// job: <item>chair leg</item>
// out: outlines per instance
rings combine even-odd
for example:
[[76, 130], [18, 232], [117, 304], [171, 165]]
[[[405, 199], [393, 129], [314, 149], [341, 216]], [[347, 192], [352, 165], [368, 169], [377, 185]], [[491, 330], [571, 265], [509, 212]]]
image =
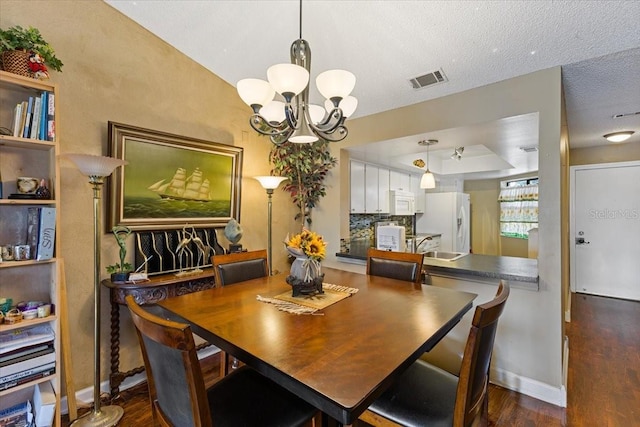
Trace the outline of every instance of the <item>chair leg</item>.
[[228, 373], [228, 354], [220, 349], [219, 355], [220, 353], [220, 360], [219, 377], [221, 378], [227, 375]]

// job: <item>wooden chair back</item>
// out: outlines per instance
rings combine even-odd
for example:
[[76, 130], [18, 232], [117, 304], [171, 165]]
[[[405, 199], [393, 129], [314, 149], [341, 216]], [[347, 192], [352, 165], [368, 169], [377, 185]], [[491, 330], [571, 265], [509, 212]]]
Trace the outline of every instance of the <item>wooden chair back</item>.
[[[488, 418], [488, 400], [489, 370], [498, 322], [503, 310], [510, 292], [509, 284], [501, 280], [495, 299], [476, 307], [469, 335], [466, 343], [457, 387], [454, 420], [454, 426], [471, 426], [479, 417]], [[481, 424], [486, 425], [486, 419]]]
[[189, 325], [161, 318], [146, 311], [139, 306], [132, 295], [127, 295], [126, 302], [136, 328], [146, 370], [154, 424], [165, 427], [182, 426], [211, 427], [212, 423], [203, 376], [197, 356], [196, 348], [191, 330]]
[[225, 286], [247, 280], [268, 276], [269, 272], [267, 256], [267, 252], [264, 248], [260, 250], [234, 253], [222, 255], [215, 255], [210, 258], [214, 269], [215, 281], [217, 286]]
[[367, 274], [377, 276], [385, 277], [421, 284], [424, 254], [419, 253], [397, 252], [380, 250], [373, 248], [369, 248], [367, 254]]

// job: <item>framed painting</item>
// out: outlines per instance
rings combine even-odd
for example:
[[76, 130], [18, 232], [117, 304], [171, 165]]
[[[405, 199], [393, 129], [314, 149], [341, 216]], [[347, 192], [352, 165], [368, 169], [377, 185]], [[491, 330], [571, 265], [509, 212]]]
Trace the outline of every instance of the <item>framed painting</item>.
[[153, 230], [182, 228], [186, 226], [209, 227], [224, 227], [231, 218], [240, 219], [241, 176], [243, 152], [242, 148], [112, 122], [108, 122], [109, 156], [127, 161], [126, 165], [117, 169], [112, 176], [108, 187], [110, 206], [107, 224], [108, 230], [117, 225], [126, 226], [133, 230]]

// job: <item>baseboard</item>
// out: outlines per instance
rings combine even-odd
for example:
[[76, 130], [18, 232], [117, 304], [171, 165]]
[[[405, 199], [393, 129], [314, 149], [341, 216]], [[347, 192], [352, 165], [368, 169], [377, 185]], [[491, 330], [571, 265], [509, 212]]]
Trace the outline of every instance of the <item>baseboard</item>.
[[[75, 392], [75, 395], [78, 408], [87, 407], [91, 407], [93, 403], [94, 391], [93, 386], [91, 386]], [[119, 388], [122, 391], [126, 390], [146, 381], [146, 373], [143, 372], [126, 378], [120, 385]], [[218, 353], [221, 350], [214, 346], [209, 346], [198, 351], [198, 358], [202, 359]], [[61, 414], [68, 414], [68, 405], [67, 396], [63, 396], [61, 400]], [[110, 393], [110, 385], [108, 380], [102, 382], [100, 385], [100, 389], [101, 393]]]
[[518, 375], [511, 372], [497, 368], [492, 370], [491, 378], [493, 383], [517, 392], [560, 407], [566, 407], [567, 398], [565, 386], [555, 387], [545, 383], [529, 378]]

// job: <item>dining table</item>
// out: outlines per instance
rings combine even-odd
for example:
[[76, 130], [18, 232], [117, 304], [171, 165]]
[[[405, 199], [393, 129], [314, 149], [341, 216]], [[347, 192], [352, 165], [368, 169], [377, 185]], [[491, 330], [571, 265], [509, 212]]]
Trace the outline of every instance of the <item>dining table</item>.
[[324, 283], [348, 287], [355, 293], [312, 314], [296, 314], [279, 310], [277, 306], [263, 301], [292, 291], [284, 273], [168, 298], [158, 302], [161, 307], [191, 325], [193, 332], [230, 354], [314, 406], [339, 425], [351, 425], [358, 417], [412, 363], [435, 346], [459, 321], [472, 306], [476, 294], [424, 285], [330, 268], [323, 268]]

